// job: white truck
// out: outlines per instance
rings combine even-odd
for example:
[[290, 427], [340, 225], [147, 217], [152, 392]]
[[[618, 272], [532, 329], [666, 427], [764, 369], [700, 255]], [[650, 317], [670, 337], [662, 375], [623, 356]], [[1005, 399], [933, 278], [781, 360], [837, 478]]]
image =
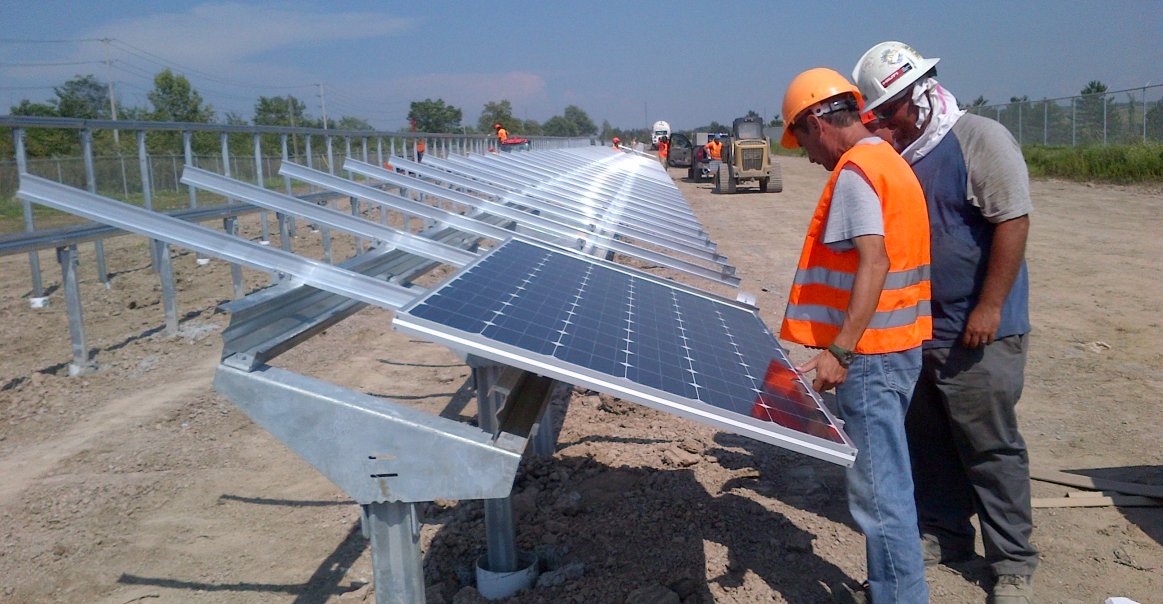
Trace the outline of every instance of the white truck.
[[665, 121], [659, 120], [654, 123], [651, 136], [651, 149], [657, 149], [658, 141], [664, 136], [669, 138], [671, 135], [671, 129], [669, 123]]

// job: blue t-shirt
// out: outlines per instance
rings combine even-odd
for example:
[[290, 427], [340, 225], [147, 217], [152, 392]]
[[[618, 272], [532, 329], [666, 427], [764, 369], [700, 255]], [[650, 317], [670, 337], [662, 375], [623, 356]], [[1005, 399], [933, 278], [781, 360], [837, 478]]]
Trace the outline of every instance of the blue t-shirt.
[[[985, 280], [995, 224], [1026, 215], [1032, 211], [1026, 167], [1019, 146], [1006, 129], [995, 121], [972, 114], [964, 114], [933, 149], [912, 166], [926, 196], [931, 232], [931, 267], [933, 338], [923, 344], [927, 348], [951, 347], [961, 337], [969, 314], [976, 305]], [[997, 338], [1027, 333], [1030, 329], [1028, 310], [1029, 280], [1025, 260], [1003, 305]]]

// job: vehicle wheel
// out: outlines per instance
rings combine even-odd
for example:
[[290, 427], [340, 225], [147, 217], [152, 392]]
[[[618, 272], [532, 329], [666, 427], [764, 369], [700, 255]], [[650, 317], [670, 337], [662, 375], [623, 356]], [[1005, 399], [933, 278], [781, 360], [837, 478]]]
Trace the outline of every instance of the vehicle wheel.
[[760, 177], [759, 180], [759, 190], [761, 193], [765, 193], [768, 191], [769, 177]]
[[720, 193], [733, 194], [736, 192], [736, 187], [734, 179], [731, 177], [729, 165], [724, 164], [720, 166], [718, 173], [717, 186]]
[[777, 193], [782, 192], [783, 188], [780, 163], [774, 161], [771, 166], [769, 191]]

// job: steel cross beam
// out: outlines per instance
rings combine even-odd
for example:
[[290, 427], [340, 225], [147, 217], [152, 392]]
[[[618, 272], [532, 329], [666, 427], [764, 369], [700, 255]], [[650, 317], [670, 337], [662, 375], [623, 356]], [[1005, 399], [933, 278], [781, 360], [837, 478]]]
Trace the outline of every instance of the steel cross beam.
[[227, 234], [38, 177], [24, 174], [17, 195], [20, 199], [37, 203], [118, 228], [262, 271], [279, 271], [302, 280], [306, 284], [380, 307], [394, 309], [401, 307], [421, 293], [420, 288], [406, 288], [277, 249], [264, 246]]
[[457, 267], [463, 266], [477, 258], [477, 254], [423, 237], [372, 222], [362, 218], [243, 182], [224, 176], [193, 167], [185, 167], [181, 182], [201, 189], [244, 201], [277, 212], [296, 216], [350, 233], [383, 242], [395, 248]]

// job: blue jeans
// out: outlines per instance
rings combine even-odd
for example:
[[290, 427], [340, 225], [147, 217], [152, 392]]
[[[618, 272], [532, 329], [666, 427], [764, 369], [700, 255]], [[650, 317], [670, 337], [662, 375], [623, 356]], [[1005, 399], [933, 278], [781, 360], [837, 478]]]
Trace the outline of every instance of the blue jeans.
[[836, 388], [836, 399], [845, 430], [859, 451], [854, 466], [847, 471], [849, 511], [866, 538], [867, 569], [872, 603], [928, 603], [928, 588], [924, 574], [907, 441], [905, 434], [905, 416], [921, 367], [921, 348], [917, 347], [903, 352], [856, 356], [848, 371], [846, 381]]

